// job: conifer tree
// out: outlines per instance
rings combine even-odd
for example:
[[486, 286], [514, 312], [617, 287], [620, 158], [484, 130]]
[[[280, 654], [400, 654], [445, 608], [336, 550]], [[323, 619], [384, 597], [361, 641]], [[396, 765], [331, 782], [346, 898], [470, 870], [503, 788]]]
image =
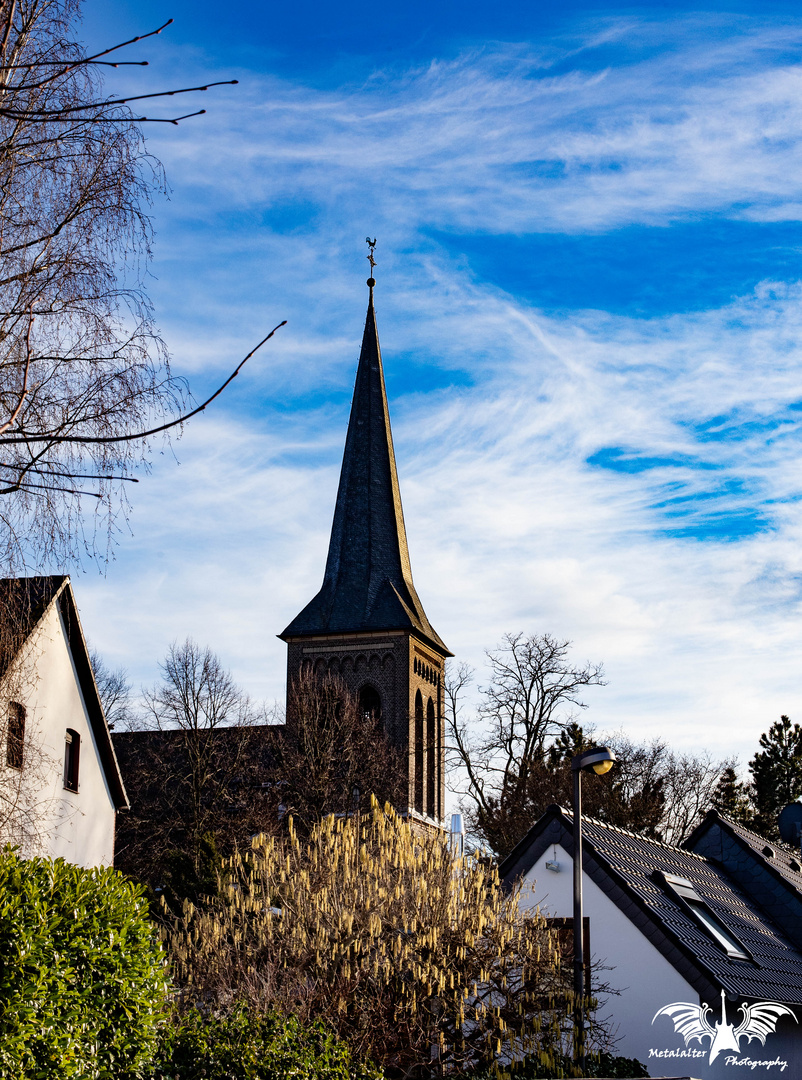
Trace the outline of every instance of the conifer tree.
[[736, 769], [732, 766], [728, 766], [722, 772], [712, 800], [714, 808], [730, 819], [747, 826], [752, 825], [754, 814], [751, 802], [751, 793], [749, 785], [738, 780]]
[[783, 715], [760, 739], [761, 748], [749, 764], [753, 782], [753, 797], [755, 808], [754, 829], [769, 839], [779, 839], [777, 817], [784, 806], [802, 796], [802, 726], [791, 722], [788, 716]]

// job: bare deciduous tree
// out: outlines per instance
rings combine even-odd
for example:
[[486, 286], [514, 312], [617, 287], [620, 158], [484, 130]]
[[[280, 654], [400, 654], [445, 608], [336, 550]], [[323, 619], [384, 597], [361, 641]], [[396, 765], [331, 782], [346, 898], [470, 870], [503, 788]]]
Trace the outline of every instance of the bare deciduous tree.
[[[669, 844], [680, 844], [690, 833], [714, 804], [715, 793], [722, 773], [738, 763], [732, 758], [717, 760], [704, 748], [698, 753], [679, 753], [666, 747], [655, 771], [663, 778], [662, 790], [664, 794], [663, 810], [656, 831], [660, 838]], [[619, 753], [626, 753], [626, 748], [622, 745]]]
[[568, 659], [569, 644], [544, 635], [527, 638], [508, 634], [499, 650], [488, 654], [492, 674], [476, 716], [465, 716], [464, 693], [473, 673], [463, 665], [447, 673], [445, 689], [449, 763], [454, 769], [469, 828], [477, 840], [487, 844], [500, 858], [507, 854], [552, 803], [570, 806], [572, 797], [571, 757], [597, 742], [612, 746], [620, 760], [606, 776], [589, 776], [582, 792], [585, 814], [672, 843], [680, 843], [712, 804], [721, 773], [734, 762], [716, 760], [705, 751], [695, 755], [674, 753], [662, 739], [637, 744], [622, 732], [594, 737], [594, 727], [583, 728], [576, 722], [574, 710], [585, 707], [579, 695], [586, 686], [603, 685], [601, 666], [589, 664], [575, 668]]
[[[0, 564], [13, 571], [28, 562], [59, 561], [86, 551], [103, 554], [119, 507], [127, 505], [124, 489], [136, 466], [147, 462], [150, 442], [141, 436], [177, 424], [188, 393], [183, 381], [172, 374], [144, 286], [152, 239], [149, 211], [153, 196], [164, 189], [162, 169], [143, 144], [141, 121], [128, 106], [137, 99], [162, 97], [157, 91], [123, 99], [105, 95], [101, 75], [104, 68], [143, 61], [119, 59], [118, 46], [89, 57], [74, 38], [81, 0], [0, 0], [0, 497]], [[94, 503], [96, 515], [86, 517], [85, 501]]]
[[136, 726], [137, 716], [131, 700], [131, 686], [125, 668], [110, 669], [100, 654], [94, 649], [90, 654], [90, 663], [109, 730], [129, 730]]
[[499, 648], [487, 654], [492, 676], [484, 691], [477, 721], [465, 720], [459, 713], [459, 697], [472, 676], [469, 669], [457, 667], [456, 678], [448, 679], [446, 694], [449, 763], [464, 771], [467, 782], [461, 793], [467, 798], [469, 825], [498, 852], [510, 849], [521, 835], [520, 813], [527, 802], [527, 790], [534, 770], [544, 759], [548, 740], [566, 728], [585, 705], [581, 696], [586, 687], [604, 685], [602, 666], [589, 663], [575, 667], [569, 659], [570, 643], [556, 639], [547, 634], [526, 636], [521, 633], [505, 635]]
[[145, 695], [146, 729], [114, 734], [114, 743], [131, 803], [131, 813], [119, 821], [115, 863], [131, 877], [157, 885], [164, 884], [176, 852], [183, 854], [181, 874], [199, 873], [215, 849], [225, 852], [255, 832], [271, 829], [270, 804], [261, 794], [266, 771], [266, 740], [256, 710], [214, 653], [189, 639], [182, 644], [173, 644], [161, 666], [162, 682]]
[[295, 676], [290, 688], [286, 727], [275, 729], [271, 755], [275, 797], [285, 812], [290, 814], [304, 833], [330, 813], [346, 814], [369, 810], [372, 795], [382, 803], [400, 804], [405, 778], [398, 752], [392, 747], [377, 717], [360, 709], [359, 700], [339, 677], [328, 674], [319, 677], [309, 666]]

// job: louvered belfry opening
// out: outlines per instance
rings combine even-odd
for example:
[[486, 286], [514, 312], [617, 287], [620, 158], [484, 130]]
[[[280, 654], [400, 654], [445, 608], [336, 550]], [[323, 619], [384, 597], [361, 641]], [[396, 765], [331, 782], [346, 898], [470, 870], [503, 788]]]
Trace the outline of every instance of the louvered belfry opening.
[[397, 808], [442, 820], [444, 803], [444, 731], [442, 681], [445, 659], [452, 655], [430, 624], [413, 583], [399, 487], [373, 297], [373, 282], [371, 278], [369, 301], [348, 426], [323, 583], [321, 589], [279, 636], [288, 643], [288, 686], [303, 664], [312, 662], [316, 671], [336, 673], [364, 703], [371, 692], [379, 700], [382, 725], [407, 765], [407, 804]]

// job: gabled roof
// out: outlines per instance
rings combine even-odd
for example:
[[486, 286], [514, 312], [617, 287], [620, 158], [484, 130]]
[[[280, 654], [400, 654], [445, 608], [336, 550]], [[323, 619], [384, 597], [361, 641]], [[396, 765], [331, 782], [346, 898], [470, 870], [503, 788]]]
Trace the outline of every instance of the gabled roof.
[[4, 631], [2, 635], [3, 645], [0, 649], [0, 672], [6, 671], [16, 655], [35, 630], [53, 604], [58, 604], [72, 658], [106, 780], [116, 809], [128, 809], [128, 802], [96, 684], [69, 577], [64, 575], [0, 579], [0, 620]]
[[781, 843], [773, 843], [722, 815], [716, 810], [711, 810], [686, 840], [683, 846], [725, 866], [728, 874], [774, 918], [798, 947], [802, 948], [802, 859], [799, 852], [794, 852]]
[[[768, 999], [790, 1004], [802, 1002], [802, 955], [754, 897], [744, 892], [719, 863], [687, 849], [675, 847], [587, 818], [583, 818], [583, 870], [704, 999], [710, 1001], [722, 988], [729, 994], [752, 1000]], [[554, 843], [573, 855], [572, 812], [553, 805], [501, 864], [500, 873], [507, 884], [526, 874]], [[687, 879], [715, 916], [750, 953], [753, 960], [740, 960], [729, 957], [697, 923], [679, 898], [661, 883], [660, 872]]]
[[0, 579], [0, 623], [2, 630], [0, 637], [0, 672], [5, 672], [52, 602], [59, 594], [68, 580], [64, 575], [23, 578], [12, 578]]
[[427, 619], [413, 583], [400, 494], [371, 286], [368, 310], [355, 384], [323, 585], [318, 593], [279, 636], [284, 640], [308, 635], [401, 629], [413, 631], [446, 656], [451, 655]]

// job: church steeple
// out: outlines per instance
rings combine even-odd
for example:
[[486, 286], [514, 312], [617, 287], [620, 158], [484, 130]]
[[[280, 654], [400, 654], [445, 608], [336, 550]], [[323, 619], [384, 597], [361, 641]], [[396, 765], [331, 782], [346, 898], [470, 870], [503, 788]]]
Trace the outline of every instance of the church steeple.
[[[358, 698], [362, 711], [380, 718], [391, 743], [398, 749], [405, 773], [405, 797], [399, 810], [430, 822], [442, 822], [445, 803], [443, 681], [445, 659], [451, 654], [430, 624], [413, 584], [396, 467], [373, 298], [374, 280], [371, 275], [368, 308], [351, 409], [324, 578], [321, 589], [279, 636], [288, 643], [288, 691], [301, 668], [337, 675]], [[369, 240], [372, 272], [374, 241]]]
[[318, 594], [283, 631], [282, 638], [311, 634], [398, 629], [412, 630], [445, 654], [451, 655], [429, 622], [413, 584], [392, 437], [373, 297], [374, 278], [369, 278], [369, 301], [354, 391], [323, 584]]

